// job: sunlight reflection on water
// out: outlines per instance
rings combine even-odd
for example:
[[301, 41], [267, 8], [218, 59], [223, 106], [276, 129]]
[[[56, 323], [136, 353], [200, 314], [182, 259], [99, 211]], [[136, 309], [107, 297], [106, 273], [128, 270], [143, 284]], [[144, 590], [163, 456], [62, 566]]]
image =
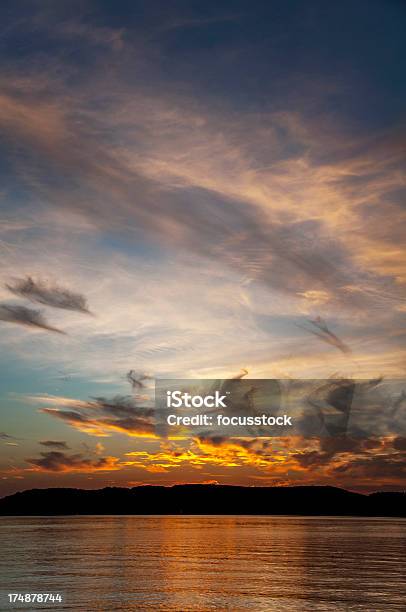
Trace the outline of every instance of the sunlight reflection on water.
[[66, 603], [56, 607], [43, 606], [29, 609], [96, 611], [134, 610], [191, 611], [220, 610], [289, 611], [358, 610], [373, 611], [404, 610], [406, 599], [406, 521], [401, 519], [320, 517], [176, 516], [135, 517], [74, 516], [70, 517], [0, 517], [0, 529], [2, 545], [1, 578], [3, 592], [64, 592]]

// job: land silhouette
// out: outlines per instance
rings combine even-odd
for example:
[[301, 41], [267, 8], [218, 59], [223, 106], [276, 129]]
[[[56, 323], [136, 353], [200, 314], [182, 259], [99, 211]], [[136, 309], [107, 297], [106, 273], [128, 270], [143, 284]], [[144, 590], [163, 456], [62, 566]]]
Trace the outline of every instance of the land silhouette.
[[176, 514], [206, 515], [297, 515], [320, 516], [383, 516], [406, 517], [406, 492], [378, 492], [367, 495], [328, 486], [254, 487], [186, 484], [168, 487], [160, 486], [139, 486], [132, 488], [109, 487], [97, 490], [89, 490], [70, 488], [33, 489], [20, 492], [0, 499], [0, 515], [16, 516], [31, 515], [149, 515]]

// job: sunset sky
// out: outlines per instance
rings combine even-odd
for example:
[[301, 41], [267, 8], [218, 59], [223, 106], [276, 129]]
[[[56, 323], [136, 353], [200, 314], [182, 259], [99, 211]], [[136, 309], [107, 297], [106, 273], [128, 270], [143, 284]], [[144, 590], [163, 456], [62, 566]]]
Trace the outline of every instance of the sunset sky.
[[[247, 370], [247, 378], [406, 378], [405, 326], [406, 302], [405, 210], [406, 6], [401, 0], [274, 1], [132, 0], [4, 2], [0, 3], [0, 449], [0, 495], [31, 487], [62, 486], [98, 487], [199, 482], [257, 485], [290, 484], [331, 484], [361, 491], [405, 488], [406, 434], [364, 439], [167, 439], [156, 437], [147, 414], [137, 410], [137, 399], [125, 375], [130, 370], [156, 378], [228, 378]], [[405, 413], [405, 395], [399, 398], [399, 409]], [[317, 316], [329, 331], [320, 333]]]

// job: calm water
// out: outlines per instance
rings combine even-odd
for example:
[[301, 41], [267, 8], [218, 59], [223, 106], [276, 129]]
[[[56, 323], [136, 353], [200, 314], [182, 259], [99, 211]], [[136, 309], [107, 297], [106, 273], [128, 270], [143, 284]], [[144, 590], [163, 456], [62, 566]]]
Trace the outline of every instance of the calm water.
[[298, 517], [132, 517], [97, 517], [19, 518], [0, 517], [0, 535], [2, 548], [0, 572], [3, 592], [64, 592], [67, 600], [63, 605], [27, 607], [23, 609], [98, 611], [103, 612], [141, 610], [186, 612], [195, 610], [272, 611], [364, 610], [370, 612], [406, 609], [406, 521], [399, 519], [318, 518]]

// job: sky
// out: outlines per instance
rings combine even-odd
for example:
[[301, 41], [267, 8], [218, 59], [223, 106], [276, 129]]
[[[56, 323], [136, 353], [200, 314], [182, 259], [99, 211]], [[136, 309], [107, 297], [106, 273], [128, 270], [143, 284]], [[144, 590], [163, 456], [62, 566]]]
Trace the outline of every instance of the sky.
[[[396, 0], [250, 2], [162, 1], [2, 1], [0, 9], [0, 496], [31, 487], [74, 486], [89, 488], [196, 482], [255, 485], [328, 484], [361, 491], [404, 489], [406, 432], [360, 439], [342, 438], [172, 439], [156, 436], [148, 410], [139, 410], [139, 392], [127, 380], [129, 370], [152, 378], [228, 378], [244, 373], [247, 378], [311, 378], [405, 379], [405, 196], [406, 5]], [[396, 399], [399, 414], [404, 414], [405, 395]]]

